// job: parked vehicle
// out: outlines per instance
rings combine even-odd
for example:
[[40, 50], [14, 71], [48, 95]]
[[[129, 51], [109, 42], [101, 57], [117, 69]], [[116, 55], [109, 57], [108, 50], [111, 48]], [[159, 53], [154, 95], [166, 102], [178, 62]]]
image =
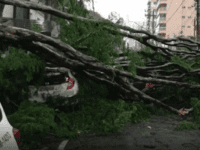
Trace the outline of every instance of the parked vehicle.
[[[30, 85], [29, 87], [30, 93], [29, 91], [30, 96], [29, 101], [34, 101], [40, 103], [44, 103], [46, 102], [46, 98], [50, 96], [55, 97], [60, 96], [67, 99], [66, 100], [63, 104], [64, 105], [68, 103], [67, 97], [68, 98], [72, 97], [76, 95], [78, 95], [77, 94], [79, 90], [78, 82], [76, 78], [72, 75], [71, 71], [69, 69], [68, 74], [69, 72], [69, 76], [65, 76], [63, 82], [61, 79], [59, 83], [58, 80], [54, 79], [54, 83], [48, 84], [44, 83], [46, 84], [43, 86], [39, 86], [39, 87], [37, 90], [36, 87]], [[72, 105], [76, 104], [78, 103], [78, 99], [76, 102], [72, 103]], [[23, 91], [22, 91], [23, 93], [25, 92]]]
[[18, 129], [13, 128], [13, 126], [11, 126], [8, 120], [4, 110], [1, 104], [1, 101], [0, 104], [0, 150], [19, 150], [18, 145], [18, 144], [20, 141], [20, 133]]

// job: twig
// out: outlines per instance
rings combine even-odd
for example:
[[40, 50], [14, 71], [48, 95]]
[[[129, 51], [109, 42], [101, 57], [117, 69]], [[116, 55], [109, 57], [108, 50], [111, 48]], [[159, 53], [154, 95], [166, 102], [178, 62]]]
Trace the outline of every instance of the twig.
[[20, 106], [15, 103], [12, 101], [7, 97], [6, 98], [7, 102], [8, 100], [8, 104], [10, 102], [14, 105], [19, 108]]

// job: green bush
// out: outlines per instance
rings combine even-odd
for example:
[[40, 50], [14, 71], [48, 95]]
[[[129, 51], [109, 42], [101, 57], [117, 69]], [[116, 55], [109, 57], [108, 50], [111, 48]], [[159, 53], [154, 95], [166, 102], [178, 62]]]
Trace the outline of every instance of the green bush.
[[191, 98], [191, 102], [194, 107], [193, 114], [193, 118], [195, 122], [196, 120], [197, 124], [199, 124], [200, 126], [200, 103], [198, 99], [199, 98]]
[[[36, 87], [40, 85], [43, 81], [44, 66], [45, 66], [42, 60], [37, 56], [33, 54], [29, 54], [22, 52], [18, 52], [20, 51], [16, 48], [11, 47], [11, 53], [3, 59], [0, 59], [0, 84], [1, 94], [0, 92], [1, 99], [4, 99], [4, 101], [1, 101], [5, 108], [6, 114], [10, 114], [17, 110], [16, 109], [10, 110], [7, 106], [5, 99], [7, 97], [14, 102], [19, 105], [23, 100], [28, 98], [28, 83], [33, 82]], [[23, 89], [27, 93], [23, 94], [21, 93]]]
[[179, 127], [178, 125], [174, 130], [177, 131], [190, 130], [196, 130], [197, 128], [198, 127], [194, 125], [194, 123], [186, 121], [182, 122], [180, 125], [179, 123]]
[[8, 118], [11, 124], [16, 128], [20, 130], [21, 136], [21, 142], [23, 143], [23, 147], [25, 147], [29, 146], [29, 148], [35, 148], [39, 145], [35, 145], [35, 143], [42, 141], [45, 136], [50, 130], [51, 128], [55, 129], [57, 128], [57, 124], [54, 122], [54, 118], [55, 114], [54, 109], [47, 107], [47, 105], [41, 104], [37, 104], [27, 101], [23, 101], [20, 106], [20, 109], [16, 112], [13, 114], [8, 116]]
[[[90, 129], [98, 134], [108, 135], [107, 134], [119, 131], [123, 125], [124, 124], [130, 121], [130, 120], [132, 116], [131, 115], [135, 112], [137, 108], [134, 106], [130, 106], [133, 108], [131, 108], [123, 101], [110, 101], [106, 99], [89, 98], [91, 99], [87, 99], [87, 103], [83, 103], [86, 104], [78, 111], [66, 114], [67, 113], [63, 113], [60, 115], [62, 122], [63, 126], [67, 127], [71, 124], [75, 125], [74, 130], [75, 130], [74, 134], [77, 135], [77, 131], [86, 132], [88, 132], [84, 130]], [[74, 138], [69, 136], [66, 131], [65, 133], [62, 133], [62, 137], [63, 137]], [[64, 129], [62, 130], [68, 130], [68, 128]], [[90, 128], [85, 128], [85, 126], [89, 127]], [[60, 133], [58, 130], [56, 133]]]

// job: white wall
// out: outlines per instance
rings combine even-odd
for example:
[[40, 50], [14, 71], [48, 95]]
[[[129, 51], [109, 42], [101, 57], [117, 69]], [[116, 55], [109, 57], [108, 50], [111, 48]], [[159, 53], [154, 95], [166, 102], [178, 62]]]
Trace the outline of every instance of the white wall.
[[11, 5], [5, 5], [2, 16], [3, 17], [13, 18], [13, 6]]
[[[37, 11], [30, 9], [30, 19], [33, 20], [39, 20], [44, 21], [44, 13], [40, 11]], [[13, 18], [13, 6], [11, 5], [5, 5], [3, 13], [3, 17]], [[38, 3], [38, 0], [29, 0], [34, 3]], [[40, 1], [39, 4], [42, 4]]]

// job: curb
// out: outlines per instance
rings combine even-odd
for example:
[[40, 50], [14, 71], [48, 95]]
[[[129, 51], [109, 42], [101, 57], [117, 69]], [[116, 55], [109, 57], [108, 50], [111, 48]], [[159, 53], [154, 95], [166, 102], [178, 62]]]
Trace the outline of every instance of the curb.
[[58, 147], [58, 150], [64, 150], [69, 140], [66, 140], [62, 141]]

